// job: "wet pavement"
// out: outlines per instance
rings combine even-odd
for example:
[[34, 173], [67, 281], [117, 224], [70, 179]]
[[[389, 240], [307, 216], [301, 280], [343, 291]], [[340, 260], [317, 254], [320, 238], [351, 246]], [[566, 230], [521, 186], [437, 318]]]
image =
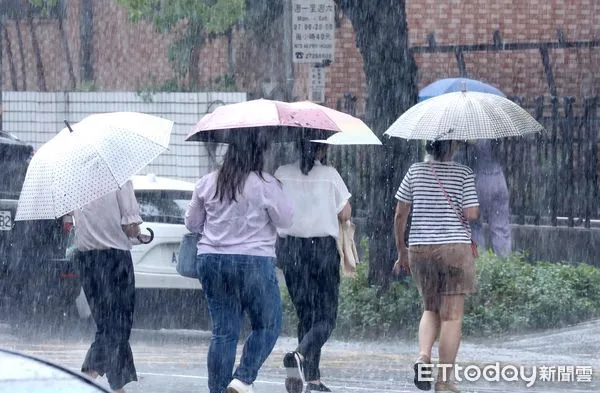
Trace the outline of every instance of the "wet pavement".
[[[600, 320], [569, 328], [526, 335], [517, 335], [465, 341], [461, 347], [458, 362], [464, 367], [481, 370], [486, 366], [495, 366], [509, 378], [511, 370], [522, 370], [527, 378], [536, 372], [532, 387], [527, 387], [524, 380], [509, 382], [496, 381], [488, 382], [482, 378], [472, 383], [465, 381], [461, 382], [462, 391], [471, 393], [482, 392], [600, 392]], [[134, 330], [132, 337], [132, 346], [140, 380], [127, 386], [127, 392], [163, 393], [207, 392], [206, 356], [210, 334], [208, 332], [167, 330], [158, 331]], [[416, 341], [398, 341], [384, 342], [350, 342], [332, 341], [326, 345], [322, 359], [322, 380], [336, 392], [385, 392], [392, 393], [419, 392], [412, 383], [412, 363], [416, 354]], [[55, 362], [77, 371], [91, 339], [91, 334], [64, 334], [60, 337], [34, 337], [23, 335], [14, 335], [6, 330], [0, 337], [1, 347], [20, 351]], [[284, 370], [281, 364], [283, 353], [295, 347], [295, 339], [282, 336], [261, 371], [255, 385], [256, 393], [284, 393]], [[106, 386], [106, 381], [100, 378], [99, 383]], [[551, 381], [542, 382], [545, 377]]]

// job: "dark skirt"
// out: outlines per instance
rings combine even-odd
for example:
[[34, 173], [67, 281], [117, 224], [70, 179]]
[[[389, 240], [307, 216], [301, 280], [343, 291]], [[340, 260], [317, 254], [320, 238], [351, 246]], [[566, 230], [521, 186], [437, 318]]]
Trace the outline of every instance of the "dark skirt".
[[289, 294], [298, 316], [298, 345], [297, 349], [305, 358], [304, 366], [305, 380], [310, 381], [320, 379], [320, 366], [321, 349], [327, 341], [335, 327], [337, 316], [340, 279], [340, 257], [337, 249], [335, 237], [298, 238], [289, 236], [285, 238], [279, 238], [277, 246], [277, 263], [282, 268]]
[[130, 251], [109, 249], [83, 252], [76, 252], [76, 258], [83, 289], [86, 295], [92, 315], [97, 325], [95, 339], [88, 351], [81, 369], [82, 372], [96, 372], [101, 376], [106, 374], [111, 389], [118, 390], [131, 381], [137, 381], [137, 376], [129, 341], [133, 321], [135, 298], [135, 285], [133, 265]]

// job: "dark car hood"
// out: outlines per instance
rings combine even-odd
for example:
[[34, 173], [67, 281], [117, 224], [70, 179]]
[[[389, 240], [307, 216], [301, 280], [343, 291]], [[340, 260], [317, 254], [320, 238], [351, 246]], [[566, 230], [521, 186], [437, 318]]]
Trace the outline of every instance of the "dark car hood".
[[0, 199], [18, 199], [26, 173], [29, 162], [33, 154], [33, 147], [24, 143], [16, 138], [8, 137], [3, 137], [7, 134], [0, 134]]

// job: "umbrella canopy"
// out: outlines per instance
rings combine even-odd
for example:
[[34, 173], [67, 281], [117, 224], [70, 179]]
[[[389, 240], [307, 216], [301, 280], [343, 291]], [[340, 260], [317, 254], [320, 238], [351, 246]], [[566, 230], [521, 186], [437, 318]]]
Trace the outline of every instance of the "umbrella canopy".
[[135, 112], [118, 112], [92, 115], [69, 128], [65, 128], [36, 152], [29, 165], [19, 200], [15, 220], [51, 219], [60, 217], [120, 187], [130, 178], [168, 148], [173, 122], [163, 118]]
[[464, 91], [444, 94], [423, 101], [410, 108], [395, 121], [384, 134], [393, 137], [408, 139], [433, 140], [457, 140], [490, 139], [518, 136], [543, 131], [543, 126], [539, 123], [526, 111], [518, 105], [499, 95], [477, 92]]
[[423, 88], [419, 93], [418, 100], [421, 101], [446, 93], [462, 91], [484, 92], [501, 96], [505, 96], [500, 90], [493, 86], [477, 80], [459, 77], [457, 78], [446, 78], [435, 81]]
[[[273, 133], [272, 140], [276, 142], [287, 142], [297, 140], [299, 133], [302, 129], [305, 136], [319, 142], [333, 144], [381, 144], [381, 142], [367, 125], [360, 119], [339, 111], [307, 101], [290, 103], [272, 100], [260, 99], [221, 106], [211, 113], [203, 117], [186, 137], [186, 141], [196, 141], [229, 143], [241, 133], [258, 129], [266, 130]], [[321, 140], [323, 131], [328, 132], [331, 136]]]

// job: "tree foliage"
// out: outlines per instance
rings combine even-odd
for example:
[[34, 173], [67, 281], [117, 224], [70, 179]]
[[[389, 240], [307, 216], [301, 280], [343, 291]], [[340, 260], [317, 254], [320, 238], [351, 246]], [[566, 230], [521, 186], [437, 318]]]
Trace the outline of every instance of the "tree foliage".
[[[476, 260], [478, 292], [466, 298], [463, 332], [466, 337], [487, 337], [498, 334], [531, 332], [542, 329], [565, 327], [600, 317], [600, 269], [591, 265], [543, 262], [530, 262], [527, 256], [516, 253], [502, 259], [486, 251]], [[367, 264], [360, 264], [355, 277], [342, 277], [338, 317], [334, 335], [344, 340], [363, 339], [379, 340], [412, 337], [417, 333], [422, 307], [422, 302], [415, 284], [411, 277], [391, 284], [388, 291], [381, 294], [377, 285], [371, 285], [367, 279]], [[281, 290], [284, 315], [284, 331], [294, 335], [297, 325], [297, 319], [294, 307], [286, 290]]]
[[42, 8], [46, 7], [50, 8], [56, 6], [58, 0], [28, 0], [30, 3], [37, 7]]
[[40, 18], [49, 18], [57, 8], [60, 5], [57, 0], [5, 0], [0, 2], [0, 10], [1, 14], [9, 19], [18, 20], [26, 19], [29, 14], [33, 15]]
[[150, 21], [162, 32], [170, 32], [181, 21], [185, 21], [189, 30], [202, 30], [209, 34], [223, 34], [243, 18], [245, 10], [245, 0], [239, 0], [126, 0], [117, 0], [128, 9], [131, 20], [135, 22], [143, 21]]
[[128, 9], [130, 19], [134, 22], [145, 21], [151, 22], [161, 32], [177, 33], [177, 37], [169, 48], [169, 59], [179, 77], [191, 76], [192, 82], [196, 76], [194, 70], [197, 65], [198, 59], [195, 55], [205, 42], [207, 38], [225, 34], [231, 31], [233, 27], [241, 21], [245, 14], [246, 8], [246, 0], [118, 0], [119, 3]]
[[31, 4], [40, 9], [49, 9], [56, 6], [58, 0], [28, 0], [30, 4]]

